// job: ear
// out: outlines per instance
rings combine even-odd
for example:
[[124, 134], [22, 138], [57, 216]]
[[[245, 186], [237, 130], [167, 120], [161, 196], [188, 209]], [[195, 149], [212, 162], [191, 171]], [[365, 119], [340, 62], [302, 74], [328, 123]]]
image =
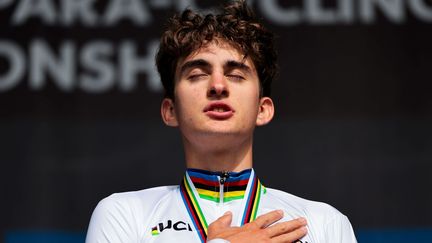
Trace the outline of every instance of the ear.
[[268, 97], [263, 97], [260, 99], [260, 103], [256, 123], [257, 126], [261, 126], [265, 125], [271, 121], [274, 115], [274, 105], [272, 99]]
[[174, 103], [172, 99], [168, 98], [164, 98], [161, 104], [161, 113], [162, 119], [167, 126], [177, 127], [178, 125], [178, 123], [175, 110], [174, 107]]

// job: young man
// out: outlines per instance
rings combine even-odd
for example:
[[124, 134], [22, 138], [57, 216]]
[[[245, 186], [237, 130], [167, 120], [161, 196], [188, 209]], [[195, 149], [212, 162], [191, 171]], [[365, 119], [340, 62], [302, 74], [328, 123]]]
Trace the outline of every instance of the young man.
[[171, 19], [168, 28], [162, 37], [157, 58], [157, 66], [167, 94], [161, 105], [161, 116], [166, 125], [180, 128], [184, 147], [187, 170], [180, 185], [153, 188], [140, 191], [114, 194], [99, 203], [92, 216], [87, 236], [86, 243], [103, 242], [229, 242], [233, 243], [248, 242], [267, 242], [350, 243], [357, 242], [347, 218], [329, 205], [299, 198], [285, 192], [263, 187], [252, 168], [252, 148], [254, 127], [270, 123], [274, 113], [274, 106], [270, 96], [270, 85], [276, 73], [276, 56], [273, 46], [272, 34], [259, 23], [242, 0], [225, 7], [222, 13], [203, 16], [190, 10], [185, 10], [182, 14]]

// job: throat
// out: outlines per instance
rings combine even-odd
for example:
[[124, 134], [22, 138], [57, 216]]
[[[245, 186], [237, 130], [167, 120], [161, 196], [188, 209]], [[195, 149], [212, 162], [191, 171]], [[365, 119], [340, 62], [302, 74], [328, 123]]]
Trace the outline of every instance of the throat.
[[183, 137], [183, 141], [186, 165], [189, 168], [196, 168], [204, 170], [221, 172], [222, 171], [238, 172], [252, 168], [252, 139], [250, 138], [245, 139], [237, 134], [210, 132], [208, 133], [203, 133], [197, 136], [192, 139]]

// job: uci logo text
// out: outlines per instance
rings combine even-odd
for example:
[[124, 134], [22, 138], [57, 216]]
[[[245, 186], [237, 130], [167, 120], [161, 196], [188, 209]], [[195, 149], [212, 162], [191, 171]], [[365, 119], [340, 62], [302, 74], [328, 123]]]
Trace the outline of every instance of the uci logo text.
[[165, 230], [183, 231], [187, 230], [188, 231], [192, 231], [191, 225], [182, 221], [178, 221], [174, 223], [173, 224], [172, 220], [169, 220], [165, 223], [167, 224], [161, 223], [151, 228], [151, 234], [154, 236], [156, 236], [163, 232]]

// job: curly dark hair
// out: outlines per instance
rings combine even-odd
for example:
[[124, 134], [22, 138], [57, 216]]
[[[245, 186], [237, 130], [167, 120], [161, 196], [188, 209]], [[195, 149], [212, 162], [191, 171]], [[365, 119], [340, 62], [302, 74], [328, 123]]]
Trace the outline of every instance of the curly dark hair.
[[226, 5], [219, 14], [211, 14], [203, 15], [189, 9], [184, 10], [181, 14], [178, 14], [169, 19], [167, 27], [161, 38], [159, 50], [156, 56], [156, 63], [165, 91], [165, 97], [174, 99], [174, 92], [175, 84], [174, 77], [178, 60], [187, 56], [207, 43], [219, 39], [225, 41], [243, 53], [246, 57], [250, 57], [254, 64], [260, 81], [260, 96], [270, 96], [271, 90], [271, 84], [277, 73], [278, 69], [276, 61], [277, 55], [274, 49], [273, 38], [273, 34], [265, 28], [257, 19], [254, 13], [246, 4], [244, 0], [240, 0]]

